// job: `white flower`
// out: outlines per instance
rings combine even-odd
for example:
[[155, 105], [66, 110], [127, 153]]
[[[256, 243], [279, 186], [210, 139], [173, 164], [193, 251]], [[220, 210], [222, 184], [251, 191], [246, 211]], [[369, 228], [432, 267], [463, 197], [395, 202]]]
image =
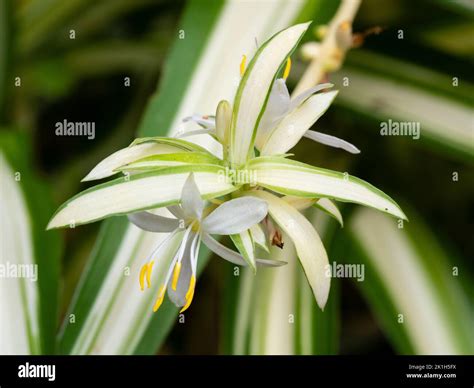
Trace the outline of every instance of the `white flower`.
[[[182, 239], [171, 262], [164, 282], [160, 287], [153, 310], [157, 311], [163, 301], [167, 289], [171, 300], [184, 311], [189, 307], [193, 298], [196, 281], [196, 272], [201, 241], [211, 250], [224, 259], [238, 265], [247, 265], [245, 259], [237, 253], [221, 244], [210, 235], [230, 235], [242, 233], [261, 221], [267, 214], [268, 206], [265, 201], [250, 197], [240, 197], [226, 202], [216, 208], [206, 215], [205, 203], [202, 199], [192, 174], [190, 174], [183, 187], [181, 201], [181, 205], [169, 207], [169, 209], [176, 218], [170, 218], [156, 215], [149, 212], [139, 212], [128, 215], [129, 220], [141, 229], [152, 232], [167, 232], [171, 233], [154, 251], [141, 268], [140, 275], [140, 288], [144, 290], [145, 277], [150, 287], [151, 272], [157, 255], [172, 239], [178, 233], [182, 234]], [[257, 263], [264, 266], [278, 266], [286, 263], [277, 261], [256, 259]]]
[[[264, 228], [275, 244], [281, 246], [280, 235], [267, 230], [272, 221], [293, 241], [300, 261], [319, 306], [325, 307], [330, 287], [330, 278], [325, 276], [328, 257], [320, 238], [309, 221], [299, 211], [313, 205], [333, 216], [342, 224], [342, 218], [333, 200], [356, 203], [374, 208], [405, 220], [405, 214], [391, 198], [365, 181], [341, 172], [327, 170], [289, 159], [286, 153], [304, 136], [322, 143], [356, 153], [358, 149], [345, 141], [309, 129], [326, 110], [336, 96], [336, 92], [317, 93], [332, 85], [326, 84], [316, 86], [291, 99], [284, 81], [290, 70], [290, 57], [310, 23], [302, 23], [284, 30], [276, 34], [259, 48], [247, 67], [242, 65], [242, 77], [233, 102], [220, 101], [215, 116], [190, 117], [185, 120], [195, 120], [202, 128], [189, 134], [207, 133], [215, 137], [222, 146], [222, 155], [216, 156], [196, 144], [177, 138], [158, 137], [137, 139], [128, 147], [118, 151], [102, 161], [83, 180], [101, 179], [122, 172], [125, 176], [93, 187], [82, 192], [59, 208], [47, 227], [54, 228], [92, 222], [107, 217], [180, 204], [194, 219], [183, 213], [187, 222], [175, 263], [181, 262], [188, 257], [187, 280], [175, 302], [183, 303], [189, 300], [186, 296], [190, 281], [194, 275], [193, 263], [197, 259], [195, 254], [201, 238], [213, 250], [221, 246], [220, 255], [227, 259], [226, 250], [210, 237], [208, 233], [219, 233], [209, 225], [211, 219], [223, 226], [240, 217], [240, 209], [234, 206], [246, 197], [256, 198], [267, 202], [269, 219], [257, 226], [259, 220], [247, 223], [241, 231], [222, 229], [221, 233], [229, 235], [240, 253], [238, 262], [256, 268], [255, 245], [266, 247]], [[162, 232], [176, 227], [173, 220], [159, 220], [147, 213], [129, 216], [133, 222]], [[218, 199], [225, 203], [204, 219], [198, 211], [201, 199]], [[195, 181], [194, 205], [186, 199], [188, 190], [183, 190], [191, 172]], [[221, 212], [227, 216], [213, 219]], [[172, 286], [170, 296], [174, 295]]]

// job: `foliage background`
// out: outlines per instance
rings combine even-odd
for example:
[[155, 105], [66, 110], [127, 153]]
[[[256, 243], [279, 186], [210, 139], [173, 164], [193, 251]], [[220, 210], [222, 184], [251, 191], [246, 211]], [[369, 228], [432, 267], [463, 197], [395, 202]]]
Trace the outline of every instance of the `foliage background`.
[[[42, 190], [38, 195], [31, 187], [24, 190], [42, 200], [39, 206], [31, 206], [33, 219], [46, 223], [45, 209], [52, 209], [86, 186], [79, 181], [103, 157], [130, 143], [141, 124], [147, 104], [163, 74], [163, 65], [177, 36], [183, 12], [191, 5], [182, 1], [160, 0], [130, 0], [16, 1], [1, 0], [0, 19], [0, 114], [2, 130], [2, 147], [12, 163], [29, 163], [28, 171], [41, 182]], [[360, 148], [363, 152], [357, 157], [303, 141], [293, 151], [305, 162], [351, 173], [372, 183], [411, 208], [429, 227], [429, 232], [445, 252], [450, 263], [463, 269], [459, 278], [470, 301], [471, 330], [472, 312], [474, 182], [473, 160], [474, 128], [471, 120], [471, 144], [466, 145], [467, 151], [425, 138], [414, 140], [408, 137], [382, 137], [379, 133], [380, 121], [373, 106], [362, 109], [346, 101], [337, 103], [317, 122], [318, 130], [346, 139]], [[446, 0], [365, 0], [357, 16], [353, 31], [363, 31], [375, 25], [384, 29], [381, 34], [367, 38], [362, 48], [350, 51], [344, 64], [349, 68], [361, 68], [387, 79], [421, 85], [424, 91], [433, 95], [444, 95], [462, 103], [472, 113], [473, 8], [466, 3]], [[199, 281], [199, 288], [185, 324], [176, 324], [164, 343], [156, 352], [168, 354], [205, 354], [226, 353], [234, 300], [227, 294], [234, 281], [229, 278], [229, 264], [212, 259]], [[386, 334], [361, 289], [350, 279], [339, 280], [334, 292], [340, 295], [337, 318], [337, 354], [382, 354], [398, 352], [400, 348]], [[45, 317], [46, 324], [59, 330], [59, 325], [66, 313], [99, 231], [99, 223], [79, 228], [42, 234], [53, 252], [49, 257], [53, 266], [53, 257], [58, 257], [58, 320], [52, 312]], [[96, 138], [55, 136], [54, 123], [64, 120], [96, 122]], [[328, 22], [338, 5], [336, 1], [316, 1], [305, 16], [317, 23]], [[194, 23], [205, 23], [209, 2], [194, 0]], [[296, 61], [290, 81], [293, 85], [304, 68], [303, 61]], [[398, 64], [410, 64], [422, 67], [427, 72], [407, 72]], [[396, 59], [396, 65], [369, 58], [367, 53]], [[351, 259], [351, 248], [337, 252], [335, 259]], [[432, 71], [443, 74], [442, 82], [430, 75]], [[131, 87], [123, 87], [124, 77], [131, 77]], [[70, 28], [76, 29], [76, 39], [69, 39]], [[13, 79], [21, 76], [21, 87], [15, 87]], [[452, 77], [459, 78], [459, 87], [452, 87]], [[398, 30], [404, 30], [404, 39], [397, 39]], [[413, 103], [424, 109], [424, 105], [414, 97]], [[453, 172], [459, 173], [459, 181], [453, 182]], [[349, 215], [353, 207], [346, 206], [345, 214]], [[51, 346], [45, 346], [45, 352], [52, 352]]]

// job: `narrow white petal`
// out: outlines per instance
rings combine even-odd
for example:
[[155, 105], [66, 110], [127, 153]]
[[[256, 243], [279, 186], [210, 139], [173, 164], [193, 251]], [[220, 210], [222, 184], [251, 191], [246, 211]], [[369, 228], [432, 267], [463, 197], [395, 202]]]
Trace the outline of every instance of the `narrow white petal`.
[[314, 294], [319, 307], [323, 309], [327, 301], [330, 287], [331, 276], [327, 276], [327, 268], [329, 264], [327, 254], [319, 236], [309, 221], [300, 213], [290, 205], [276, 196], [270, 193], [259, 190], [250, 192], [249, 195], [254, 195], [266, 200], [269, 206], [269, 213], [282, 229], [292, 240], [295, 246], [298, 256]]
[[225, 202], [217, 208], [204, 219], [202, 223], [202, 227], [204, 231], [210, 234], [230, 235], [240, 233], [248, 229], [253, 225], [258, 223], [266, 216], [268, 209], [266, 202], [256, 198], [242, 197]]
[[281, 198], [283, 200], [292, 206], [299, 211], [301, 211], [309, 208], [314, 205], [317, 200], [316, 198], [307, 198], [288, 195], [290, 196], [285, 196]]
[[213, 136], [216, 136], [216, 133], [214, 129], [206, 129], [202, 128], [204, 129], [199, 129], [182, 132], [177, 134], [176, 137], [177, 138], [183, 138], [191, 136], [206, 134]]
[[181, 204], [184, 214], [186, 218], [194, 218], [201, 219], [202, 213], [204, 206], [204, 201], [202, 200], [200, 192], [198, 188], [194, 179], [194, 175], [192, 172], [188, 177], [183, 187], [181, 198]]
[[128, 217], [129, 221], [135, 225], [143, 230], [158, 233], [162, 233], [171, 232], [178, 228], [179, 222], [177, 219], [156, 215], [146, 211], [129, 214]]
[[303, 136], [319, 143], [333, 147], [342, 149], [350, 153], [355, 154], [360, 153], [359, 149], [350, 143], [342, 139], [326, 134], [315, 131], [309, 130]]
[[185, 218], [184, 213], [181, 207], [182, 206], [177, 205], [167, 206], [167, 210], [179, 220], [181, 220]]
[[255, 224], [250, 228], [250, 232], [254, 243], [267, 252], [269, 252], [269, 250], [267, 242], [267, 238], [261, 224]]
[[[247, 263], [242, 256], [238, 253], [226, 247], [220, 243], [208, 234], [203, 232], [202, 236], [202, 240], [206, 246], [220, 257], [234, 264], [242, 266], [247, 266]], [[258, 266], [279, 267], [288, 263], [281, 261], [273, 260], [257, 259], [255, 260]]]
[[337, 91], [332, 92], [317, 94], [310, 97], [300, 106], [285, 117], [280, 123], [269, 135], [261, 151], [261, 155], [268, 155], [283, 154], [295, 146], [311, 126], [323, 115], [337, 95]]
[[215, 118], [211, 116], [205, 116], [194, 114], [196, 115], [189, 116], [184, 118], [182, 122], [187, 122], [191, 121], [196, 123], [207, 129], [211, 129], [211, 130], [215, 129]]
[[181, 307], [186, 304], [186, 294], [188, 290], [191, 278], [193, 274], [191, 256], [192, 249], [194, 241], [195, 234], [191, 232], [183, 238], [182, 249], [179, 253], [179, 258], [178, 256], [177, 262], [181, 262], [181, 268], [177, 284], [176, 290], [173, 290], [172, 286], [172, 282], [168, 282], [167, 293], [169, 298], [176, 306]]
[[315, 86], [306, 90], [292, 99], [291, 100], [289, 108], [289, 112], [297, 108], [298, 107], [311, 96], [316, 93], [325, 89], [328, 89], [333, 87], [334, 85], [330, 83], [324, 83]]
[[289, 110], [290, 102], [290, 95], [284, 79], [277, 79], [274, 83], [271, 91], [268, 100], [264, 113], [260, 121], [256, 136], [255, 144], [258, 149], [262, 147], [269, 133], [279, 122]]

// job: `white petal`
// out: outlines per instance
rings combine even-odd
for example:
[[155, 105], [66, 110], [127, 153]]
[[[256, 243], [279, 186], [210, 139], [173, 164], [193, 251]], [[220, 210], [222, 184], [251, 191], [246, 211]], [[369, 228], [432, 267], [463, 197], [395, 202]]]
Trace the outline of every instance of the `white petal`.
[[261, 119], [257, 132], [255, 142], [257, 149], [260, 149], [263, 145], [269, 133], [278, 123], [284, 116], [288, 112], [290, 104], [290, 95], [284, 79], [277, 79], [274, 83], [268, 99], [264, 114]]
[[128, 214], [128, 220], [141, 229], [146, 231], [158, 233], [162, 233], [171, 232], [178, 228], [179, 222], [177, 219], [165, 217], [157, 215], [145, 211]]
[[299, 258], [309, 283], [312, 289], [319, 307], [323, 309], [327, 301], [330, 287], [331, 276], [327, 276], [326, 270], [329, 264], [327, 254], [319, 236], [309, 221], [300, 213], [290, 205], [271, 193], [259, 190], [250, 192], [249, 195], [254, 195], [266, 200], [269, 206], [269, 213], [282, 229], [293, 241]]
[[[220, 257], [234, 264], [243, 266], [247, 266], [247, 263], [240, 254], [226, 247], [209, 235], [203, 232], [202, 236], [202, 240], [206, 246]], [[282, 266], [288, 263], [281, 261], [260, 259], [256, 259], [257, 266], [262, 266], [275, 267]]]
[[228, 235], [240, 233], [248, 229], [253, 225], [259, 222], [266, 216], [268, 209], [266, 202], [256, 198], [242, 197], [225, 202], [217, 208], [204, 219], [202, 223], [202, 227], [205, 232], [212, 234]]
[[190, 282], [191, 277], [193, 273], [192, 268], [191, 253], [193, 245], [195, 234], [191, 232], [187, 237], [186, 235], [186, 240], [183, 240], [184, 248], [180, 254], [182, 258], [181, 263], [181, 268], [177, 284], [176, 290], [172, 290], [172, 282], [168, 282], [167, 293], [169, 298], [176, 306], [181, 307], [186, 304], [186, 294], [188, 290]]
[[128, 147], [120, 150], [112, 154], [103, 160], [89, 172], [89, 174], [81, 181], [88, 181], [100, 179], [108, 177], [117, 173], [116, 169], [122, 166], [130, 163], [136, 160], [152, 155], [177, 152], [182, 151], [180, 148], [170, 145], [150, 142], [151, 143], [144, 143]]
[[311, 96], [316, 93], [320, 91], [325, 89], [332, 88], [334, 85], [330, 83], [324, 83], [315, 86], [306, 90], [297, 96], [292, 99], [290, 103], [289, 110], [290, 112], [298, 107]]
[[267, 238], [263, 229], [261, 225], [259, 224], [255, 224], [250, 228], [250, 232], [254, 243], [267, 252], [269, 252], [269, 250], [267, 242]]
[[195, 218], [199, 220], [201, 219], [202, 213], [204, 206], [204, 202], [201, 197], [201, 195], [194, 179], [194, 175], [192, 172], [188, 177], [183, 187], [181, 198], [181, 204], [184, 214], [186, 218]]
[[185, 218], [184, 213], [181, 207], [182, 206], [177, 205], [167, 206], [167, 210], [179, 220], [183, 220]]
[[207, 118], [203, 117], [205, 116], [194, 114], [196, 115], [189, 116], [184, 118], [183, 121], [184, 122], [192, 121], [198, 124], [207, 129], [211, 129], [211, 130], [215, 129], [215, 118], [211, 116], [206, 116]]
[[234, 100], [234, 109], [231, 130], [230, 162], [234, 165], [243, 165], [252, 151], [257, 128], [276, 75], [294, 49], [309, 26], [309, 23], [303, 23], [291, 27], [276, 34], [258, 49], [242, 78]]
[[216, 137], [216, 134], [214, 129], [203, 129], [205, 128], [202, 129], [192, 130], [179, 133], [177, 133], [176, 138], [183, 138], [191, 136], [206, 134]]
[[337, 96], [337, 91], [332, 92], [317, 94], [310, 97], [300, 106], [285, 117], [280, 123], [269, 135], [261, 151], [261, 155], [268, 155], [283, 154], [295, 146], [307, 131], [325, 112], [329, 107], [333, 100]]
[[350, 143], [342, 139], [326, 134], [315, 131], [309, 130], [303, 136], [319, 143], [333, 147], [342, 149], [353, 154], [361, 153], [359, 149]]

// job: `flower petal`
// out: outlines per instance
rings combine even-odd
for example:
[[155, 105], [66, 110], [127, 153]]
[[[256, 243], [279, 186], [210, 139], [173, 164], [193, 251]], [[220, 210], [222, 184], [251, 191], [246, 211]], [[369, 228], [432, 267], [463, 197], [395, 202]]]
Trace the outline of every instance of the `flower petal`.
[[323, 115], [337, 95], [337, 91], [332, 92], [317, 94], [310, 97], [300, 106], [285, 117], [279, 124], [268, 136], [266, 141], [262, 148], [261, 153], [262, 156], [267, 155], [281, 154], [285, 153], [296, 145], [311, 126]]
[[175, 230], [179, 227], [179, 221], [174, 218], [170, 218], [157, 215], [151, 213], [146, 211], [129, 214], [128, 217], [129, 221], [141, 229], [146, 231], [158, 233], [162, 233], [171, 232]]
[[235, 190], [234, 186], [222, 180], [222, 168], [211, 166], [178, 166], [116, 179], [112, 181], [95, 186], [80, 193], [68, 201], [59, 208], [48, 225], [48, 229], [66, 226], [75, 226], [99, 220], [112, 215], [120, 215], [179, 203], [183, 186], [190, 173], [193, 172], [200, 192], [204, 198], [212, 198], [226, 194]]
[[202, 214], [204, 207], [204, 202], [201, 197], [200, 191], [195, 182], [193, 172], [188, 177], [183, 187], [181, 198], [181, 205], [185, 218], [195, 218], [199, 220], [201, 219]]
[[273, 129], [289, 110], [290, 102], [290, 95], [284, 79], [277, 79], [274, 83], [268, 99], [267, 105], [260, 121], [256, 136], [255, 143], [257, 149], [261, 149], [264, 144], [269, 132]]
[[269, 250], [267, 242], [267, 238], [263, 229], [261, 225], [259, 224], [254, 224], [250, 229], [251, 236], [254, 243], [264, 250], [269, 253]]
[[198, 124], [203, 127], [203, 128], [212, 130], [215, 129], [215, 118], [211, 116], [204, 116], [196, 114], [192, 115], [184, 118], [183, 121], [184, 122], [192, 121]]
[[320, 197], [326, 197], [343, 201], [356, 203], [375, 208], [381, 211], [406, 220], [406, 216], [396, 202], [383, 192], [366, 182], [349, 174], [315, 167], [288, 159], [269, 157], [259, 157], [249, 162], [249, 175], [253, 176], [257, 184], [279, 193], [309, 198]]
[[[192, 265], [192, 259], [191, 261], [192, 254], [191, 249], [193, 248], [193, 242], [196, 235], [195, 233], [191, 232], [187, 237], [186, 241], [182, 241], [185, 246], [182, 252], [181, 268], [179, 274], [178, 280], [175, 291], [172, 287], [172, 282], [168, 282], [167, 293], [169, 298], [175, 305], [179, 307], [183, 307], [186, 303], [186, 294], [189, 288], [192, 274], [193, 276]], [[195, 250], [200, 248], [198, 246], [194, 246]]]
[[314, 94], [325, 89], [328, 89], [333, 87], [334, 85], [330, 83], [324, 83], [315, 86], [306, 90], [292, 99], [291, 100], [289, 108], [289, 112], [297, 108], [310, 97]]
[[[208, 234], [203, 232], [202, 236], [202, 240], [206, 246], [220, 257], [234, 264], [243, 266], [247, 266], [247, 263], [242, 256], [238, 253], [226, 247], [220, 243]], [[282, 266], [288, 264], [283, 261], [260, 259], [257, 258], [256, 261], [257, 266], [276, 267]]]
[[326, 274], [327, 267], [329, 264], [327, 254], [319, 236], [309, 221], [293, 207], [281, 199], [271, 193], [260, 190], [248, 192], [248, 195], [252, 195], [266, 200], [269, 206], [269, 213], [282, 229], [292, 240], [295, 246], [300, 261], [320, 309], [324, 309], [329, 293], [331, 277]]
[[265, 201], [256, 198], [242, 197], [225, 202], [217, 208], [204, 219], [202, 223], [202, 227], [205, 232], [211, 234], [230, 235], [240, 233], [248, 229], [253, 225], [261, 221], [267, 215], [268, 207]]
[[234, 102], [234, 108], [231, 129], [230, 161], [235, 166], [243, 165], [252, 151], [257, 129], [268, 99], [268, 95], [273, 85], [276, 75], [296, 46], [308, 27], [310, 23], [303, 23], [288, 28], [276, 34], [259, 48], [250, 63], [239, 85]]
[[203, 128], [204, 129], [199, 129], [181, 132], [176, 135], [176, 138], [181, 138], [198, 135], [206, 134], [216, 137], [216, 134], [215, 129], [211, 129]]
[[238, 234], [234, 234], [230, 236], [234, 244], [244, 259], [247, 263], [252, 269], [255, 274], [256, 272], [256, 266], [254, 250], [254, 244], [249, 230], [246, 230]]
[[333, 147], [342, 149], [353, 154], [361, 153], [359, 149], [350, 143], [342, 139], [330, 135], [315, 131], [309, 130], [303, 136], [319, 143]]

